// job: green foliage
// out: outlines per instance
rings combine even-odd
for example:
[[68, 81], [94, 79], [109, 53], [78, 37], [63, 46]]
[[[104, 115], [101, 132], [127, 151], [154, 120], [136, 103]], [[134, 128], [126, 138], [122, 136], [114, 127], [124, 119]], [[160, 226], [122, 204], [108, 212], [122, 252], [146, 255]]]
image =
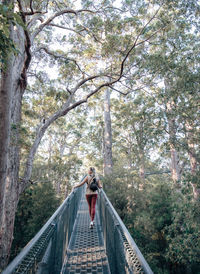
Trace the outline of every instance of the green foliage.
[[103, 185], [103, 187], [111, 202], [114, 207], [115, 208], [122, 219], [123, 221], [127, 216], [128, 198], [129, 194], [129, 190], [127, 187], [127, 175], [124, 171], [124, 170], [117, 169], [112, 175], [105, 177], [102, 179]]
[[186, 267], [189, 263], [191, 270], [192, 268], [195, 274], [200, 269], [199, 265], [200, 265], [199, 253], [200, 243], [200, 234], [199, 230], [200, 222], [200, 202], [192, 202], [191, 204], [190, 197], [181, 197], [177, 200], [173, 200], [172, 207], [173, 207], [172, 214], [173, 223], [167, 227], [166, 226], [165, 232], [167, 235], [166, 239], [168, 247], [166, 254], [167, 260], [180, 267], [184, 266]]
[[[29, 74], [37, 77], [30, 83], [23, 98], [23, 122], [20, 126], [21, 163], [20, 164], [22, 174], [27, 154], [34, 140], [38, 125], [47, 119], [63, 106], [79, 80], [103, 71], [113, 80], [119, 76], [121, 62], [139, 34], [138, 43], [153, 35], [149, 42], [139, 44], [125, 61], [122, 81], [113, 87], [121, 93], [130, 93], [125, 97], [116, 93], [111, 99], [113, 138], [113, 154], [114, 170], [111, 176], [103, 179], [104, 188], [114, 206], [127, 226], [155, 273], [198, 273], [199, 225], [198, 219], [199, 205], [191, 199], [192, 190], [190, 182], [199, 187], [199, 171], [192, 175], [190, 171], [182, 178], [180, 194], [173, 186], [170, 177], [162, 174], [144, 178], [143, 191], [138, 190], [141, 183], [140, 170], [143, 166], [145, 172], [152, 171], [159, 172], [163, 168], [170, 169], [170, 147], [167, 118], [174, 119], [177, 135], [173, 140], [183, 168], [190, 168], [188, 145], [188, 134], [192, 135], [194, 152], [198, 157], [199, 137], [199, 39], [198, 35], [199, 21], [199, 9], [197, 1], [169, 0], [164, 1], [124, 0], [118, 8], [114, 7], [117, 1], [82, 1], [82, 6], [96, 11], [79, 13], [75, 16], [68, 13], [56, 18], [55, 23], [64, 27], [61, 33], [51, 25], [45, 27], [34, 41], [32, 49], [34, 56], [33, 66], [29, 68]], [[90, 99], [86, 107], [80, 107], [75, 111], [67, 114], [67, 118], [60, 118], [47, 130], [35, 159], [32, 176], [33, 181], [51, 181], [54, 187], [49, 183], [32, 187], [24, 193], [19, 203], [19, 208], [16, 219], [13, 255], [35, 234], [56, 208], [58, 202], [54, 192], [63, 199], [71, 189], [71, 185], [78, 179], [82, 164], [94, 164], [101, 172], [103, 165], [102, 151], [104, 128], [102, 114], [102, 96], [98, 94]], [[3, 63], [8, 53], [18, 51], [10, 38], [10, 23], [24, 27], [19, 14], [13, 12], [11, 7], [0, 5], [0, 58]], [[52, 13], [61, 11], [67, 7], [76, 9], [74, 1], [38, 1], [32, 1], [33, 9]], [[83, 98], [105, 80], [97, 78], [82, 87], [73, 97], [72, 103]], [[50, 14], [41, 14], [41, 18], [29, 30], [31, 34]], [[171, 100], [175, 104], [171, 114], [166, 115], [166, 105]], [[160, 11], [147, 27], [143, 28], [160, 4]], [[164, 82], [169, 79], [171, 83], [170, 89], [164, 88]], [[56, 72], [53, 76], [45, 70], [45, 66]], [[48, 47], [49, 53], [42, 51], [40, 47]], [[24, 2], [26, 10], [30, 10], [29, 3]], [[18, 129], [19, 125], [12, 124], [12, 130]], [[29, 16], [30, 22], [34, 18]], [[185, 128], [190, 125], [190, 130]]]
[[199, 269], [199, 251], [200, 245], [199, 236], [199, 214], [200, 206], [199, 202], [192, 202], [190, 196], [177, 192], [165, 175], [162, 180], [149, 178], [146, 182], [145, 188], [141, 192], [137, 188], [137, 182], [134, 177], [131, 177], [129, 172], [118, 167], [111, 176], [103, 179], [104, 188], [111, 202], [128, 228], [137, 244], [150, 265], [154, 273], [198, 273]]
[[11, 254], [11, 261], [15, 257], [26, 244], [30, 241], [46, 222], [54, 212], [57, 208], [59, 206], [60, 200], [56, 197], [55, 192], [50, 182], [43, 183], [39, 183], [30, 187], [24, 192], [20, 198], [15, 220], [14, 237]]
[[32, 217], [29, 221], [28, 223], [29, 227], [33, 230], [29, 232], [33, 235], [34, 235], [36, 230], [37, 232], [41, 227], [49, 218], [58, 206], [59, 205], [59, 201], [55, 194], [55, 190], [53, 188], [51, 183], [47, 182], [45, 183], [40, 183], [34, 190], [32, 196], [34, 202], [31, 212], [32, 210]]

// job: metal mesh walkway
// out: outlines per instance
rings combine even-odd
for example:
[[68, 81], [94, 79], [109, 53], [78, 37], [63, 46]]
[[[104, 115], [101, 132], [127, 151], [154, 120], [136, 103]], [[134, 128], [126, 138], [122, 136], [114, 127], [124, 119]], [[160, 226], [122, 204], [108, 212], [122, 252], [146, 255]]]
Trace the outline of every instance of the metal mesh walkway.
[[104, 244], [102, 229], [100, 224], [98, 211], [98, 207], [96, 204], [95, 225], [93, 229], [89, 228], [90, 221], [87, 202], [83, 194], [80, 206], [74, 226], [72, 235], [70, 240], [65, 259], [61, 273], [63, 274], [82, 273], [99, 273], [110, 274], [109, 266]]

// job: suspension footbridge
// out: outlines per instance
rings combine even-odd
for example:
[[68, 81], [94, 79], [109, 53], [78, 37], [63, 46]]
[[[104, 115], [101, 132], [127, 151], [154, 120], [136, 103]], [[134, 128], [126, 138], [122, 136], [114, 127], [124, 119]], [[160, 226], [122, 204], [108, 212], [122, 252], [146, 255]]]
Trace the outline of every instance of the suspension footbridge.
[[12, 261], [2, 273], [5, 274], [15, 273], [60, 274], [90, 273], [107, 274], [140, 273], [152, 274], [153, 273], [145, 259], [120, 218], [102, 189], [98, 196], [96, 208], [95, 225], [93, 229], [88, 228], [90, 222], [87, 204], [85, 197], [85, 188], [82, 186], [71, 193], [41, 229], [14, 260]]

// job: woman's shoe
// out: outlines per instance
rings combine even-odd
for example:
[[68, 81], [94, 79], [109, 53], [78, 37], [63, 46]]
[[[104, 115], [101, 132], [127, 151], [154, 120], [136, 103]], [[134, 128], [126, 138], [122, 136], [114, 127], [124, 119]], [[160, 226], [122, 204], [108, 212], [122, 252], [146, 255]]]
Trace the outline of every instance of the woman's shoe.
[[90, 229], [92, 229], [94, 225], [93, 221], [91, 221], [90, 225]]

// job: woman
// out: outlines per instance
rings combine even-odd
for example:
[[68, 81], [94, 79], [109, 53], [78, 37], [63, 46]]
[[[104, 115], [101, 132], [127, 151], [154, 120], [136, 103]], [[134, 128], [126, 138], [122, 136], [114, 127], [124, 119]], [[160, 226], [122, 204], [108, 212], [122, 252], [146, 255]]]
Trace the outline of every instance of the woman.
[[95, 211], [95, 207], [97, 198], [97, 195], [98, 191], [96, 190], [94, 191], [90, 189], [90, 185], [94, 179], [95, 178], [98, 185], [98, 188], [102, 188], [102, 186], [99, 179], [98, 179], [96, 175], [95, 169], [94, 167], [90, 167], [88, 171], [88, 175], [86, 177], [82, 182], [74, 187], [75, 188], [79, 187], [86, 183], [87, 183], [86, 194], [86, 199], [88, 203], [89, 210], [89, 214], [91, 219], [90, 228], [93, 228], [94, 224]]

